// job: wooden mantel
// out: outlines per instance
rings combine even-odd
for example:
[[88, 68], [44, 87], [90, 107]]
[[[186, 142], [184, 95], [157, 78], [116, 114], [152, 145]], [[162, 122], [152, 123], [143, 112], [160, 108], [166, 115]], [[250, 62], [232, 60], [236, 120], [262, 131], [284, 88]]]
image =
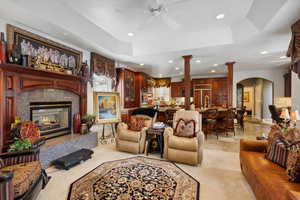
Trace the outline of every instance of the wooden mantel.
[[39, 70], [22, 66], [10, 64], [0, 64], [0, 153], [4, 149], [8, 147], [11, 138], [9, 134], [10, 129], [10, 125], [14, 122], [16, 114], [16, 100], [19, 94], [25, 91], [40, 89], [57, 89], [66, 90], [74, 93], [78, 95], [80, 99], [80, 114], [82, 115], [86, 114], [87, 108], [87, 88], [86, 80], [79, 76], [71, 75], [43, 70]]

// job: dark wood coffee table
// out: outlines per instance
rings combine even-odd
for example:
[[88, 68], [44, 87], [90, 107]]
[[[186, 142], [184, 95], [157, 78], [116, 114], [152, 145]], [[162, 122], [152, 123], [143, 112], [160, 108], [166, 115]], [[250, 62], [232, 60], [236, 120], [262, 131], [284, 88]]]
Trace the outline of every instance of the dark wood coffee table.
[[161, 158], [163, 158], [164, 146], [164, 132], [165, 128], [148, 128], [146, 132], [146, 142], [145, 153], [147, 156], [150, 150], [151, 146], [150, 146], [152, 141], [156, 139], [157, 139], [159, 146], [159, 151], [161, 155]]

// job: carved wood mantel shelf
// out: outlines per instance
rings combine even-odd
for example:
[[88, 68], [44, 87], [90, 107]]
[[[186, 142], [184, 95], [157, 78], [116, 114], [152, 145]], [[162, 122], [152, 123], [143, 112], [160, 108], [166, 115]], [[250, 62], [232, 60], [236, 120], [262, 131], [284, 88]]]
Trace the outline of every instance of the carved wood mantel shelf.
[[79, 76], [71, 75], [48, 71], [38, 70], [31, 68], [10, 64], [0, 64], [0, 153], [4, 149], [8, 147], [11, 138], [9, 134], [10, 128], [10, 124], [14, 122], [16, 114], [16, 100], [19, 94], [25, 91], [40, 89], [57, 89], [66, 90], [74, 93], [78, 95], [80, 99], [80, 114], [82, 115], [86, 114], [87, 108], [87, 85], [85, 79]]

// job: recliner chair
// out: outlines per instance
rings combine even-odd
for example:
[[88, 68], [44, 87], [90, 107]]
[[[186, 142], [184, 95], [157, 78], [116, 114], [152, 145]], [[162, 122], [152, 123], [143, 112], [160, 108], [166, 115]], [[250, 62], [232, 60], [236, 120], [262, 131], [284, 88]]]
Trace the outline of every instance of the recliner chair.
[[[166, 127], [164, 134], [164, 157], [169, 160], [184, 163], [193, 165], [197, 165], [202, 163], [203, 155], [203, 151], [204, 135], [202, 131], [202, 125], [201, 115], [196, 111], [188, 111], [182, 110], [176, 112], [174, 116], [173, 129], [170, 127]], [[174, 135], [174, 131], [176, 128], [177, 123], [180, 119], [184, 119], [186, 121], [195, 120], [195, 127], [196, 137], [191, 138], [183, 137], [179, 137]]]
[[146, 130], [151, 127], [156, 120], [157, 112], [158, 111], [153, 109], [147, 108], [141, 108], [134, 110], [131, 116], [138, 116], [151, 120], [151, 122], [148, 127], [144, 127], [141, 131], [134, 131], [129, 129], [127, 124], [123, 123], [124, 122], [119, 123], [117, 127], [116, 146], [117, 150], [122, 151], [138, 154], [140, 153], [144, 153], [146, 140]]

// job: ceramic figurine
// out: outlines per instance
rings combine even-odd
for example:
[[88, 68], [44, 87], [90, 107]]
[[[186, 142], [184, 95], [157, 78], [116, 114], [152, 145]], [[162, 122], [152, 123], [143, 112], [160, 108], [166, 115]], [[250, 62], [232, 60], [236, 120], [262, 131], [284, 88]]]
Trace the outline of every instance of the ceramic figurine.
[[1, 32], [0, 39], [0, 63], [5, 63], [6, 61], [6, 43], [4, 39], [4, 34], [5, 33]]

